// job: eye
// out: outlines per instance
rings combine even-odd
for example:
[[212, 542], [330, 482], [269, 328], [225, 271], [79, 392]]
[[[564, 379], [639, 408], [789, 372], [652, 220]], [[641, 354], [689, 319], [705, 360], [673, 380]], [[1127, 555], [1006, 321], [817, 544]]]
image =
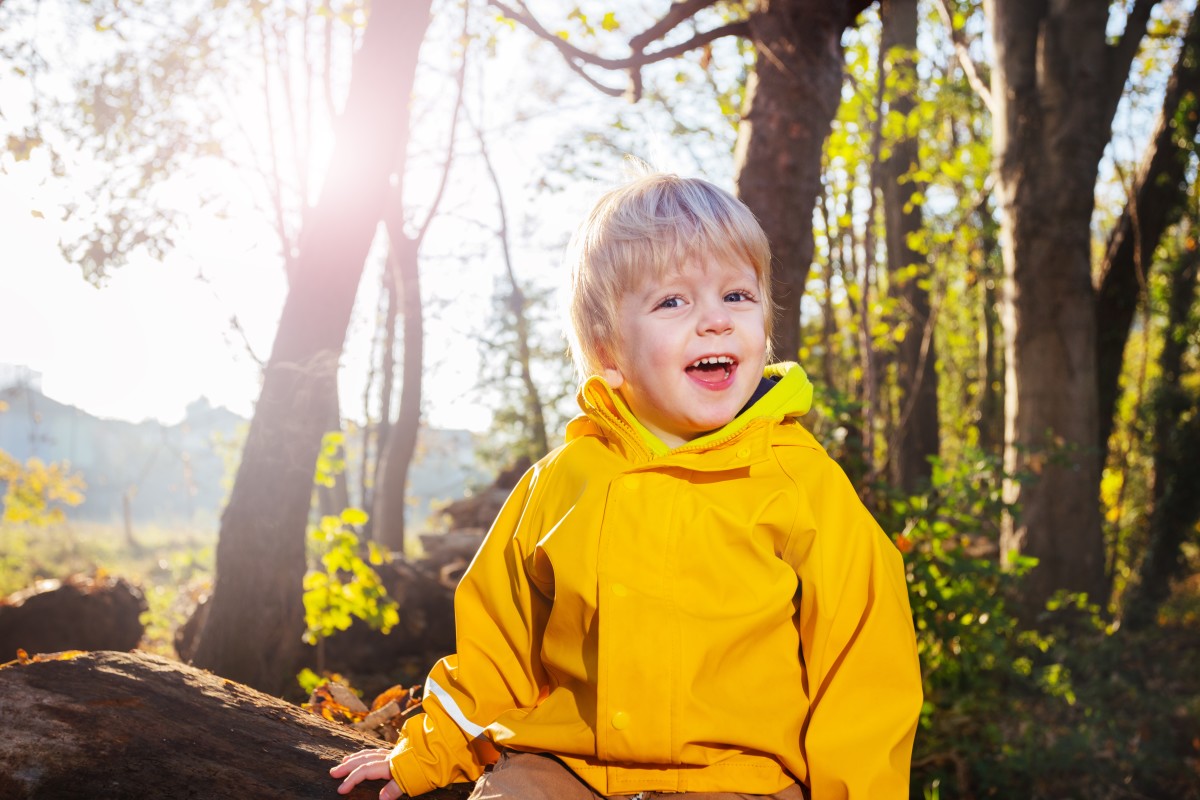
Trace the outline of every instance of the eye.
[[726, 293], [723, 298], [724, 301], [730, 303], [749, 302], [753, 302], [755, 298], [754, 298], [753, 294], [745, 290], [737, 290]]
[[661, 308], [666, 309], [679, 308], [682, 304], [682, 299], [677, 296], [670, 296], [659, 301], [654, 308], [658, 309]]

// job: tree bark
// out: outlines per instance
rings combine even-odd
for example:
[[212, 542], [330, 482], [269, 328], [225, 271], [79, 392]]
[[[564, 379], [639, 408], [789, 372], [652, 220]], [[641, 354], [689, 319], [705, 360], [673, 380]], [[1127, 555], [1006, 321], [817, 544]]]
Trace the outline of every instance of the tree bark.
[[296, 274], [292, 280], [229, 504], [223, 514], [216, 559], [216, 578], [208, 620], [197, 647], [196, 664], [274, 694], [289, 684], [299, 655], [303, 624], [302, 580], [305, 569], [305, 535], [312, 494], [315, 461], [330, 412], [340, 356], [363, 265], [382, 214], [398, 146], [407, 136], [408, 104], [419, 48], [429, 16], [429, 0], [413, 3], [374, 3], [355, 64], [345, 110], [339, 123], [337, 145], [318, 204], [306, 216]]
[[[910, 237], [923, 229], [922, 206], [913, 200], [920, 188], [912, 174], [919, 165], [917, 137], [906, 130], [886, 144], [892, 154], [880, 163], [890, 292], [898, 301], [900, 316], [907, 324], [897, 352], [897, 379], [899, 388], [897, 428], [888, 453], [894, 483], [907, 493], [916, 493], [932, 476], [931, 458], [939, 454], [938, 376], [935, 369], [936, 351], [928, 285], [930, 269], [926, 255], [910, 246]], [[886, 101], [888, 112], [909, 116], [915, 108], [918, 9], [916, 0], [881, 0], [882, 29], [880, 46], [885, 54], [879, 89]]]
[[[387, 745], [292, 705], [215, 675], [150, 654], [97, 651], [57, 660], [0, 666], [0, 724], [5, 732], [5, 745], [0, 750], [0, 796], [13, 800], [188, 797], [198, 800], [243, 797], [259, 800], [324, 800], [339, 796], [327, 770], [346, 755], [368, 747]], [[432, 800], [460, 800], [468, 795], [466, 783], [423, 796]], [[359, 800], [377, 797], [381, 782], [362, 783], [344, 797]]]
[[1105, 455], [1114, 423], [1124, 351], [1136, 309], [1143, 295], [1154, 252], [1165, 230], [1179, 220], [1189, 187], [1185, 172], [1195, 146], [1200, 116], [1197, 112], [1197, 96], [1200, 92], [1200, 14], [1193, 11], [1163, 98], [1154, 136], [1139, 167], [1131, 199], [1109, 237], [1097, 298], [1096, 321], [1098, 340], [1099, 449]]
[[770, 242], [774, 260], [776, 320], [772, 341], [775, 358], [794, 361], [799, 355], [800, 308], [814, 252], [813, 223], [814, 204], [821, 191], [822, 150], [840, 101], [844, 70], [842, 35], [858, 13], [870, 3], [859, 0], [794, 0], [762, 4], [750, 20], [751, 37], [758, 52], [755, 68], [748, 77], [735, 154], [735, 180], [739, 196], [756, 215]]
[[1111, 122], [1153, 1], [1139, 0], [1129, 14], [1124, 35], [1114, 46], [1107, 43], [1108, 5], [1085, 0], [1051, 3], [987, 0], [995, 55], [992, 83], [995, 170], [1005, 276], [1002, 300], [1006, 360], [1005, 469], [1010, 476], [1032, 470], [1035, 481], [1007, 480], [1005, 499], [1020, 506], [1020, 517], [1006, 516], [1001, 537], [1002, 557], [1008, 564], [1016, 553], [1039, 559], [1026, 582], [1026, 611], [1035, 613], [1057, 589], [1087, 593], [1091, 601], [1106, 604], [1105, 562], [1098, 497], [1100, 468], [1094, 289], [1091, 282], [1090, 227], [1099, 160], [1111, 135]]

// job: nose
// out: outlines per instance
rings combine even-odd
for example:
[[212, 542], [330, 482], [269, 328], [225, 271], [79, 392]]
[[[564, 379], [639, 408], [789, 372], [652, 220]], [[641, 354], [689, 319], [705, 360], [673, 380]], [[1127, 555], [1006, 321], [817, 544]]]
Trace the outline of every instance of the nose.
[[729, 310], [722, 299], [718, 298], [715, 302], [710, 301], [701, 307], [698, 322], [698, 333], [702, 335], [719, 335], [726, 334], [732, 331], [732, 318]]

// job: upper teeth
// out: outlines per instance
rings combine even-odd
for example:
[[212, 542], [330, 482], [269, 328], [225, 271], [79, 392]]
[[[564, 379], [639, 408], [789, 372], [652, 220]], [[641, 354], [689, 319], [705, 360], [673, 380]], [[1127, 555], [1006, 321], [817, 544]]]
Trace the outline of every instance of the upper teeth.
[[690, 365], [692, 367], [698, 367], [704, 364], [721, 364], [728, 365], [733, 363], [733, 358], [728, 356], [712, 356], [699, 359]]

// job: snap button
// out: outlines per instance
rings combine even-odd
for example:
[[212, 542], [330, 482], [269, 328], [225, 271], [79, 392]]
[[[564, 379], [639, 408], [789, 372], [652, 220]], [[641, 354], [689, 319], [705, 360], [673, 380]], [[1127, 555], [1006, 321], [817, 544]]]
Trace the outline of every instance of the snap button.
[[613, 583], [611, 589], [613, 594], [619, 597], [623, 597], [627, 596], [629, 592], [627, 587], [621, 583]]
[[624, 477], [623, 482], [626, 488], [630, 489], [634, 489], [638, 487], [640, 481], [638, 475], [628, 475]]
[[749, 447], [743, 447], [737, 450], [736, 455], [739, 459], [744, 459], [749, 457], [751, 452]]
[[617, 711], [612, 718], [611, 723], [614, 728], [618, 730], [622, 730], [628, 727], [630, 723], [630, 717], [628, 713], [623, 711]]

